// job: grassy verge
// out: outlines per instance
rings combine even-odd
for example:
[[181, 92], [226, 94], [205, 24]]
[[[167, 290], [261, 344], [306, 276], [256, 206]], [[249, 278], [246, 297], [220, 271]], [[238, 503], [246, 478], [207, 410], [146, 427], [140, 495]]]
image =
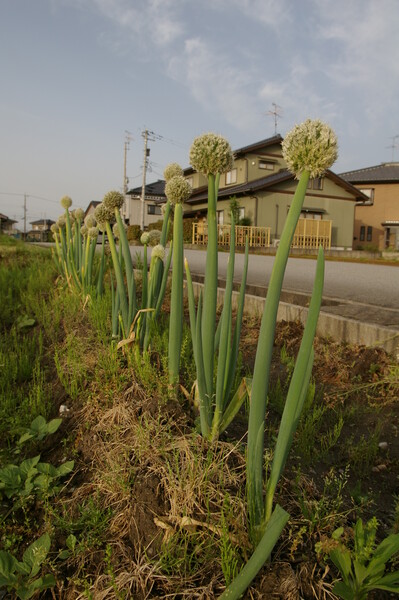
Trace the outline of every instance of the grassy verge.
[[[144, 360], [132, 351], [115, 350], [110, 341], [110, 296], [84, 303], [79, 297], [68, 293], [56, 279], [49, 252], [31, 249], [19, 244], [5, 248], [0, 241], [1, 315], [0, 427], [2, 436], [0, 473], [11, 464], [21, 469], [22, 462], [40, 456], [40, 463], [57, 469], [73, 461], [72, 472], [46, 470], [46, 481], [37, 474], [16, 481], [10, 497], [0, 488], [0, 549], [21, 561], [28, 546], [48, 534], [51, 546], [39, 566], [39, 572], [26, 581], [19, 580], [10, 597], [40, 577], [53, 576], [51, 586], [53, 598], [217, 598], [251, 555], [246, 519], [245, 474], [246, 410], [230, 427], [219, 442], [211, 444], [195, 433], [195, 413], [189, 397], [194, 370], [187, 328], [183, 336], [183, 368], [185, 393], [177, 401], [168, 399], [167, 320], [162, 320], [153, 344], [154, 351]], [[399, 530], [396, 475], [399, 467], [398, 392], [398, 368], [380, 349], [355, 348], [317, 339], [313, 378], [278, 501], [293, 516], [275, 548], [273, 562], [263, 569], [244, 598], [333, 598], [332, 583], [337, 574], [315, 551], [315, 544], [330, 537], [335, 528], [377, 515], [383, 534]], [[277, 330], [266, 430], [266, 448], [271, 448], [302, 333], [300, 324], [281, 323]], [[251, 373], [259, 322], [246, 318], [242, 337], [242, 372]], [[23, 444], [18, 443], [39, 414], [49, 422], [60, 415], [63, 421], [54, 433], [33, 437]], [[265, 469], [271, 463], [271, 453], [266, 450]], [[44, 589], [37, 594], [45, 599], [51, 592]]]

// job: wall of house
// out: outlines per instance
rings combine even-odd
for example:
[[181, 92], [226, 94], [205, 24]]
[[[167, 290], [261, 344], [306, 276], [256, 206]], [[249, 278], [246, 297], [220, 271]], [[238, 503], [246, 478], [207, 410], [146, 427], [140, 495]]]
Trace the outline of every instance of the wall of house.
[[[129, 203], [130, 203], [129, 209], [130, 219], [130, 225], [140, 225], [141, 219], [141, 199], [133, 198], [130, 197]], [[157, 222], [163, 218], [162, 214], [160, 215], [156, 215], [148, 214], [148, 206], [155, 203], [147, 200], [146, 200], [144, 208], [144, 228], [148, 227], [148, 225], [152, 223]]]
[[[342, 248], [352, 249], [352, 244], [354, 220], [354, 210], [355, 202], [353, 197], [341, 187], [326, 179], [323, 186], [324, 189], [318, 192], [312, 189], [307, 193], [303, 204], [304, 208], [323, 210], [321, 218], [332, 221], [332, 246]], [[258, 213], [257, 226], [270, 226], [272, 239], [280, 238], [286, 217], [296, 189], [296, 183], [291, 181], [281, 184], [278, 190], [272, 190], [258, 193]]]
[[[355, 212], [354, 239], [354, 248], [368, 246], [374, 246], [383, 251], [385, 244], [385, 232], [384, 227], [380, 224], [386, 221], [399, 221], [399, 184], [395, 183], [385, 183], [381, 184], [376, 183], [372, 184], [367, 184], [355, 185], [359, 189], [367, 189], [374, 188], [374, 205], [356, 205]], [[365, 241], [360, 241], [360, 228], [365, 226]], [[372, 226], [371, 236], [371, 240], [367, 240], [367, 228]]]
[[[247, 155], [248, 175], [248, 181], [252, 181], [264, 177], [278, 173], [282, 169], [286, 169], [286, 164], [282, 156], [281, 145], [276, 144], [258, 153], [250, 153]], [[269, 163], [268, 166], [274, 168], [260, 168], [262, 163], [266, 166], [264, 163]]]
[[236, 179], [230, 182], [232, 183], [228, 183], [228, 175], [225, 173], [221, 174], [220, 179], [219, 188], [221, 189], [231, 187], [245, 183], [246, 183], [247, 179], [247, 162], [245, 158], [241, 158], [234, 161], [233, 170], [237, 171], [236, 172]]

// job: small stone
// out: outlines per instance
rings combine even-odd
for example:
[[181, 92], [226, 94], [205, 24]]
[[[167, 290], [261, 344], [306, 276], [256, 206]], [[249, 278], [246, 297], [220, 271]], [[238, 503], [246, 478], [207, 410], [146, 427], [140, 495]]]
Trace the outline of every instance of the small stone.
[[384, 471], [387, 469], [387, 465], [385, 464], [381, 464], [377, 466], [377, 467], [379, 471], [379, 472]]
[[60, 415], [68, 413], [70, 409], [65, 405], [63, 403], [59, 408], [59, 413]]
[[380, 442], [378, 445], [381, 450], [387, 450], [388, 446], [388, 443], [386, 442]]

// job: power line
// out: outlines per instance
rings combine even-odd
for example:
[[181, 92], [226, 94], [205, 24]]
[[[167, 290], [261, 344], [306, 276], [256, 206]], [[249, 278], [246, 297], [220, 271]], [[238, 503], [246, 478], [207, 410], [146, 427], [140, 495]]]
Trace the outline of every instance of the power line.
[[18, 196], [25, 196], [50, 202], [55, 204], [59, 204], [59, 202], [57, 201], [42, 197], [31, 194], [22, 193], [8, 192], [0, 192], [1, 195]]

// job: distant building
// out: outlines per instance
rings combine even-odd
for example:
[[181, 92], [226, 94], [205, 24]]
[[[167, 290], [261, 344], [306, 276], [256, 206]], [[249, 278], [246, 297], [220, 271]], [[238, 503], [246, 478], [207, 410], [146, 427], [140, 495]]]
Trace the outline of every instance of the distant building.
[[32, 229], [28, 232], [26, 237], [28, 241], [37, 241], [41, 242], [48, 241], [50, 232], [51, 225], [55, 223], [52, 219], [41, 219], [30, 223], [32, 225]]
[[370, 246], [383, 250], [389, 248], [399, 251], [399, 163], [393, 162], [347, 172], [341, 173], [340, 177], [353, 185], [363, 193], [366, 199], [357, 199], [355, 210], [354, 238], [353, 248], [360, 248]]
[[85, 213], [84, 218], [85, 218], [89, 215], [90, 215], [94, 214], [95, 208], [102, 202], [98, 201], [91, 201], [85, 211]]
[[14, 226], [17, 221], [11, 219], [5, 215], [0, 213], [0, 233], [7, 235], [17, 235], [18, 233], [17, 229]]
[[[166, 202], [165, 189], [165, 181], [160, 180], [146, 185], [145, 189], [144, 212], [144, 225], [145, 229], [151, 223], [161, 220], [162, 216], [161, 205]], [[132, 225], [140, 225], [141, 216], [142, 196], [142, 188], [138, 187], [128, 191], [125, 205], [122, 212], [126, 222]]]

